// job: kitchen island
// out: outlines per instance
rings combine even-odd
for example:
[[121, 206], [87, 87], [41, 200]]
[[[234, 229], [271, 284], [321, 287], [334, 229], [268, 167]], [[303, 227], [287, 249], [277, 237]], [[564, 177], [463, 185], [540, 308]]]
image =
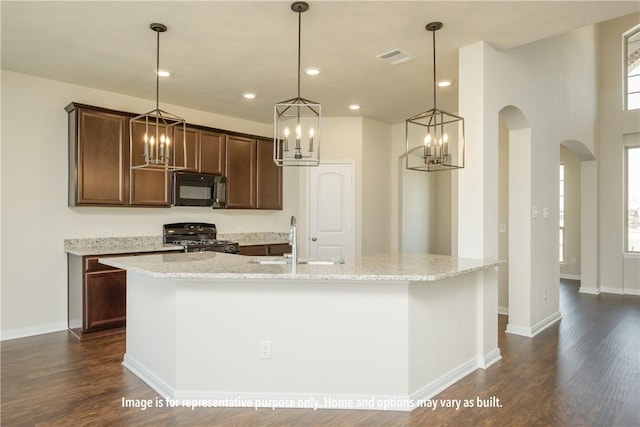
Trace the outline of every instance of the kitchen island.
[[420, 254], [383, 254], [351, 258], [338, 265], [297, 265], [294, 274], [291, 265], [264, 265], [249, 257], [219, 253], [204, 252], [153, 255], [142, 257], [107, 258], [99, 262], [127, 270], [127, 332], [124, 365], [167, 399], [194, 402], [199, 406], [293, 407], [362, 409], [411, 410], [426, 403], [428, 399], [474, 370], [487, 367], [501, 358], [497, 343], [497, 295], [496, 262]]

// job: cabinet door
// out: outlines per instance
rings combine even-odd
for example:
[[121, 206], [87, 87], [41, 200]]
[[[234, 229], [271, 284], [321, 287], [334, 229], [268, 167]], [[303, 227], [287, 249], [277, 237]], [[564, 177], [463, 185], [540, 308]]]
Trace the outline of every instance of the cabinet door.
[[112, 327], [123, 326], [126, 324], [126, 273], [123, 269], [116, 271], [107, 271], [91, 273], [86, 273], [85, 278], [85, 288], [84, 297], [86, 298], [85, 302], [84, 331], [88, 331]]
[[183, 135], [186, 147], [186, 170], [195, 172], [199, 171], [198, 156], [199, 145], [198, 142], [200, 132], [196, 129], [187, 127], [185, 132], [181, 128], [177, 128], [174, 137], [173, 150], [175, 158], [175, 166], [181, 166], [185, 165], [185, 155], [182, 143]]
[[101, 111], [82, 108], [70, 109], [69, 123], [70, 147], [70, 181], [69, 202], [70, 206], [95, 205], [121, 206], [127, 204], [128, 194], [127, 188], [128, 166], [128, 117]]
[[252, 139], [234, 136], [227, 136], [226, 153], [227, 199], [227, 208], [243, 208], [250, 209], [255, 208], [256, 202], [256, 196], [255, 192], [256, 186], [256, 140]]
[[274, 256], [281, 256], [285, 254], [286, 253], [291, 253], [292, 249], [292, 248], [289, 244], [285, 243], [281, 244], [273, 244], [269, 245], [269, 255]]
[[239, 255], [256, 256], [265, 256], [269, 255], [269, 245], [250, 245], [248, 246], [239, 246]]
[[226, 138], [224, 134], [211, 131], [202, 130], [200, 133], [200, 172], [214, 174], [225, 175]]
[[257, 151], [256, 208], [261, 209], [282, 209], [282, 167], [277, 166], [273, 160], [273, 140], [257, 139]]
[[[130, 205], [149, 206], [170, 206], [169, 180], [170, 174], [163, 171], [132, 169], [130, 172]], [[137, 141], [142, 141], [145, 133], [145, 125], [138, 123], [134, 123], [133, 131], [133, 143], [131, 149], [131, 154], [136, 160], [144, 157], [144, 147], [142, 143]], [[135, 164], [143, 163], [139, 161]]]

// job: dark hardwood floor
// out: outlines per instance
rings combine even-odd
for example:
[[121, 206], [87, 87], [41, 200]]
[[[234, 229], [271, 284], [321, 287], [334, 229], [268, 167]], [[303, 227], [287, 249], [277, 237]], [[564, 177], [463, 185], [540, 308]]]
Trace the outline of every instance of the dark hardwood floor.
[[374, 411], [277, 409], [151, 408], [147, 409], [123, 408], [122, 399], [156, 399], [156, 393], [121, 365], [125, 345], [123, 333], [78, 341], [67, 331], [2, 342], [0, 419], [2, 426], [42, 425], [59, 426], [386, 426], [640, 426], [640, 297], [611, 295], [579, 295], [577, 282], [563, 281], [561, 288], [561, 321], [532, 339], [504, 334], [507, 318], [500, 315], [499, 345], [504, 358], [487, 370], [477, 370], [440, 394], [438, 399], [482, 400], [488, 404], [499, 402], [502, 407], [446, 409], [419, 408], [410, 413]]

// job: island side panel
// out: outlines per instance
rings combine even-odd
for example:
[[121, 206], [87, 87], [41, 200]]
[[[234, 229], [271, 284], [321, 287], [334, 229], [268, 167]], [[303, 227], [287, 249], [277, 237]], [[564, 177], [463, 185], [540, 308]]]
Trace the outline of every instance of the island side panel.
[[176, 367], [176, 285], [175, 280], [156, 278], [133, 271], [127, 271], [127, 314], [126, 351], [123, 364], [137, 375], [164, 397], [171, 397], [176, 383], [175, 377]]
[[[242, 281], [186, 281], [178, 283], [178, 325], [177, 396], [183, 398], [233, 396], [242, 392], [263, 396], [287, 395], [300, 397], [305, 394], [370, 397], [374, 395], [394, 395], [406, 397], [408, 388], [407, 283], [392, 282], [280, 281]], [[265, 340], [271, 342], [271, 359], [259, 358], [260, 342]]]
[[501, 359], [500, 350], [498, 346], [498, 273], [498, 268], [489, 268], [478, 273], [479, 284], [478, 287], [479, 309], [481, 310], [478, 314], [478, 325], [480, 337], [478, 343], [479, 362], [481, 367], [486, 369]]
[[478, 293], [479, 280], [477, 272], [432, 282], [422, 282], [412, 283], [409, 289], [409, 341], [410, 391], [415, 399], [427, 399], [432, 397], [479, 367], [478, 360], [479, 355], [477, 343], [479, 338], [478, 319], [479, 308]]

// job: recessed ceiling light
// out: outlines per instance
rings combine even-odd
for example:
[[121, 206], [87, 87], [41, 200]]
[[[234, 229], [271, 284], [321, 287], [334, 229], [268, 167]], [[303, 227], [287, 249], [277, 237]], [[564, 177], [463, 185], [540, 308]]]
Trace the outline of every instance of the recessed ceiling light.
[[320, 73], [320, 69], [316, 67], [307, 67], [306, 69], [305, 67], [305, 72], [307, 75], [314, 76], [319, 74]]
[[440, 87], [447, 87], [451, 85], [452, 84], [451, 80], [442, 80], [437, 83], [437, 85]]
[[349, 109], [354, 110], [358, 110], [360, 109], [360, 105], [356, 104], [351, 104], [350, 106], [349, 104]]
[[247, 92], [242, 94], [245, 99], [253, 99], [257, 96], [256, 95], [255, 93]]
[[159, 77], [168, 77], [172, 74], [167, 70], [159, 69], [157, 73]]

